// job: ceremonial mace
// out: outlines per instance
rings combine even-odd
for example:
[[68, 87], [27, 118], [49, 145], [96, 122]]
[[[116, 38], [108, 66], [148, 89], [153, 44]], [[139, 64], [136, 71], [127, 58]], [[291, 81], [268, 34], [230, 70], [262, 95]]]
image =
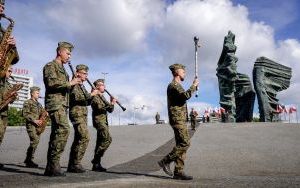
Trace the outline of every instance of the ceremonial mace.
[[[199, 43], [198, 45], [199, 39], [196, 35], [194, 38], [195, 52], [195, 79], [199, 78], [198, 77], [198, 60], [197, 56], [198, 52], [198, 47], [200, 47]], [[196, 88], [196, 93], [195, 97], [198, 97], [198, 85]]]

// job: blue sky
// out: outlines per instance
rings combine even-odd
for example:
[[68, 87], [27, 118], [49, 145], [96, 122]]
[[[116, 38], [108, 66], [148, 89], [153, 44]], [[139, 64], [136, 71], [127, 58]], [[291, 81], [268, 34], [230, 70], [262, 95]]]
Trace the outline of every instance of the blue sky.
[[[51, 0], [47, 1], [31, 0], [11, 0], [6, 2], [6, 14], [15, 19], [16, 23], [14, 31], [21, 60], [16, 66], [20, 68], [28, 68], [34, 78], [35, 84], [43, 88], [41, 70], [45, 64], [55, 58], [55, 49], [59, 41], [71, 41], [75, 46], [72, 57], [72, 62], [74, 66], [81, 63], [86, 64], [90, 67], [90, 81], [103, 77], [102, 72], [110, 73], [106, 76], [108, 90], [119, 98], [121, 103], [129, 109], [125, 113], [120, 113], [122, 124], [132, 123], [135, 112], [138, 124], [153, 123], [155, 113], [160, 112], [163, 119], [167, 120], [166, 95], [166, 88], [171, 79], [171, 75], [168, 66], [176, 62], [186, 64], [188, 75], [183, 87], [188, 88], [192, 81], [193, 75], [194, 53], [193, 39], [195, 35], [199, 36], [202, 46], [199, 50], [199, 69], [200, 85], [198, 98], [193, 97], [189, 102], [189, 107], [194, 107], [201, 112], [207, 107], [214, 107], [219, 105], [219, 94], [216, 73], [216, 66], [222, 49], [223, 39], [229, 29], [236, 34], [236, 39], [238, 63], [238, 71], [251, 76], [254, 62], [257, 57], [266, 56], [280, 63], [291, 67], [295, 70], [299, 70], [300, 49], [299, 26], [299, 1], [295, 0], [280, 1], [239, 0], [180, 0], [176, 1], [168, 0], [96, 0]], [[278, 95], [283, 104], [299, 104], [300, 98], [297, 94], [300, 83], [300, 76], [294, 71], [291, 87]], [[116, 124], [119, 114], [119, 110], [116, 106], [116, 112], [109, 118]], [[134, 107], [140, 107], [145, 104], [146, 108], [134, 110]]]
[[273, 27], [275, 31], [275, 38], [278, 40], [283, 40], [287, 38], [295, 38], [300, 39], [299, 29], [300, 31], [300, 1], [298, 0], [266, 0], [262, 1], [258, 0], [232, 0], [235, 5], [239, 4], [243, 5], [247, 7], [249, 11], [249, 16], [251, 20], [256, 21], [262, 21]]

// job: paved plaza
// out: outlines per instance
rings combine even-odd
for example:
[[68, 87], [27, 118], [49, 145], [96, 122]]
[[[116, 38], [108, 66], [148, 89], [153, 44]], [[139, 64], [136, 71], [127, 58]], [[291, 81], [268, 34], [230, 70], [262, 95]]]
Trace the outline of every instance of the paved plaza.
[[[94, 150], [96, 135], [95, 129], [90, 127], [91, 138], [88, 149], [82, 163], [88, 171], [82, 174], [67, 173], [67, 177], [46, 177], [42, 175], [46, 164], [46, 157], [50, 130], [48, 127], [42, 136], [36, 154], [35, 162], [41, 166], [37, 169], [26, 168], [23, 162], [29, 142], [25, 127], [8, 127], [4, 140], [0, 149], [0, 162], [6, 165], [0, 172], [0, 187], [118, 187], [151, 187], [155, 188], [162, 187], [254, 187], [300, 187], [300, 124], [262, 123], [251, 123], [227, 124], [201, 124], [193, 133], [190, 129], [191, 145], [187, 155], [185, 170], [187, 174], [195, 176], [193, 181], [185, 181], [173, 180], [161, 171], [156, 163], [173, 148], [174, 143], [172, 130], [169, 125], [110, 126], [113, 141], [103, 160], [103, 166], [108, 167], [108, 172], [104, 173], [91, 171], [91, 162]], [[64, 153], [61, 159], [61, 163], [65, 170], [68, 163], [68, 158], [73, 136], [73, 129]]]

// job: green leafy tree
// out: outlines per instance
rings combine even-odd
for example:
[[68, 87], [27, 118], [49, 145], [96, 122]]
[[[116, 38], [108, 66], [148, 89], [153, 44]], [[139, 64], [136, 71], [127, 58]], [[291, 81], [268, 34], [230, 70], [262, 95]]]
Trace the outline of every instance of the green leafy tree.
[[258, 117], [253, 117], [253, 120], [251, 121], [256, 122], [260, 122], [260, 118]]
[[18, 110], [17, 108], [11, 107], [10, 107], [8, 111], [8, 126], [24, 126], [25, 124], [25, 120], [23, 116], [22, 115], [22, 110]]

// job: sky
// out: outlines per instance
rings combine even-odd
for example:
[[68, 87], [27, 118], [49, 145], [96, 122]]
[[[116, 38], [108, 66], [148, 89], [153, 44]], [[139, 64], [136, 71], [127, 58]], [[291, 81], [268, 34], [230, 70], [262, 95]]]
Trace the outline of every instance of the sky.
[[[55, 58], [55, 50], [59, 41], [67, 41], [74, 44], [75, 48], [72, 54], [72, 63], [74, 67], [79, 64], [87, 64], [90, 68], [89, 77], [91, 81], [105, 76], [107, 89], [128, 109], [123, 113], [117, 105], [115, 111], [109, 119], [113, 125], [133, 123], [146, 124], [155, 122], [154, 116], [158, 111], [161, 115], [161, 119], [167, 120], [167, 104], [166, 89], [172, 77], [168, 67], [174, 63], [181, 63], [187, 66], [187, 77], [183, 84], [186, 89], [191, 85], [194, 75], [194, 46], [193, 37], [198, 35], [201, 46], [198, 51], [199, 73], [199, 98], [193, 96], [188, 102], [188, 108], [193, 107], [203, 113], [205, 108], [219, 106], [219, 93], [216, 73], [217, 63], [222, 50], [224, 37], [230, 29], [236, 36], [235, 43], [237, 47], [236, 56], [238, 57], [237, 68], [238, 72], [247, 74], [252, 78], [253, 65], [257, 57], [264, 56], [293, 69], [293, 73], [290, 87], [278, 94], [281, 104], [300, 105], [300, 97], [298, 93], [300, 85], [300, 76], [297, 72], [300, 68], [300, 12], [300, 1], [296, 0], [204, 0], [70, 0], [8, 0], [6, 4], [6, 14], [16, 21], [13, 33], [17, 41], [17, 46], [21, 59], [15, 67], [30, 69], [30, 74], [34, 79], [34, 84], [44, 89], [42, 78], [42, 67]], [[258, 113], [257, 104], [254, 111]]]

